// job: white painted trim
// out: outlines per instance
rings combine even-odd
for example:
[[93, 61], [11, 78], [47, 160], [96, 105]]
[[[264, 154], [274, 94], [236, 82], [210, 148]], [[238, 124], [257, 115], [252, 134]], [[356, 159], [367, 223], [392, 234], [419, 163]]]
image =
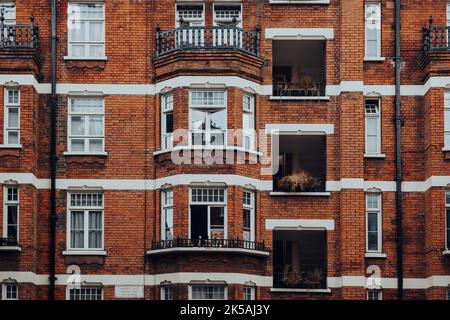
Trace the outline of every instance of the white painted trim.
[[[171, 87], [173, 89], [183, 87], [189, 87], [196, 84], [222, 84], [227, 87], [251, 88], [256, 94], [269, 97], [273, 95], [272, 85], [265, 85], [236, 76], [176, 76], [176, 77], [153, 84], [107, 84], [103, 83], [95, 84], [82, 83], [78, 84], [74, 83], [57, 83], [57, 94], [70, 94], [71, 92], [100, 91], [107, 95], [154, 95], [159, 93], [167, 87]], [[326, 96], [338, 96], [343, 92], [362, 92], [366, 95], [372, 92], [377, 92], [382, 96], [395, 96], [395, 85], [373, 84], [365, 84], [361, 81], [343, 81], [339, 84], [330, 84], [326, 86]], [[430, 77], [425, 84], [405, 85], [401, 85], [401, 96], [423, 96], [432, 88], [446, 88], [450, 81], [450, 76], [438, 76], [434, 77]], [[6, 74], [0, 76], [0, 84], [4, 84], [10, 82], [17, 82], [21, 86], [33, 86], [38, 94], [51, 94], [51, 83], [39, 83], [34, 75]]]
[[[272, 277], [238, 273], [220, 273], [208, 272], [206, 273], [173, 273], [153, 275], [144, 275], [140, 274], [132, 275], [91, 275], [81, 274], [81, 281], [102, 283], [104, 286], [121, 285], [143, 285], [144, 281], [147, 286], [158, 285], [164, 281], [169, 281], [174, 284], [179, 283], [189, 283], [192, 281], [201, 281], [207, 279], [214, 281], [226, 281], [227, 284], [244, 284], [248, 282], [254, 282], [256, 286], [273, 287]], [[431, 287], [448, 287], [450, 283], [450, 275], [436, 275], [425, 278], [405, 278], [405, 289], [427, 289]], [[46, 274], [36, 274], [31, 272], [15, 271], [0, 271], [0, 281], [10, 278], [14, 279], [19, 283], [31, 283], [37, 285], [48, 285], [49, 276]], [[368, 279], [364, 276], [343, 276], [341, 277], [327, 277], [328, 288], [351, 287], [366, 287]], [[397, 278], [381, 278], [381, 286], [385, 289], [393, 289], [397, 288]], [[68, 278], [72, 275], [66, 274], [57, 274], [56, 285], [66, 285]]]
[[66, 250], [68, 251], [63, 251], [62, 254], [64, 256], [107, 256], [107, 252], [103, 250], [96, 251], [94, 250], [88, 250], [84, 251], [80, 250]]
[[0, 246], [0, 251], [12, 252], [15, 251], [17, 252], [21, 252], [21, 247], [17, 246]]
[[298, 132], [313, 133], [328, 134], [326, 135], [334, 134], [334, 124], [296, 124], [298, 123], [291, 124], [281, 123], [279, 124], [266, 124], [265, 129], [266, 133], [269, 134], [279, 133], [286, 132]]
[[266, 230], [273, 230], [279, 228], [304, 228], [325, 229], [329, 231], [335, 230], [335, 224], [334, 220], [316, 219], [266, 219], [265, 226]]
[[330, 100], [330, 96], [271, 96], [270, 95], [269, 100], [274, 101], [328, 101]]
[[386, 157], [386, 155], [382, 153], [378, 154], [364, 154], [364, 158], [370, 159], [368, 158], [377, 159], [385, 159]]
[[365, 258], [387, 258], [387, 254], [383, 253], [382, 253], [369, 252], [365, 253]]
[[280, 288], [272, 288], [271, 287], [270, 292], [279, 293], [327, 293], [327, 294], [331, 293], [331, 289], [330, 288], [326, 289], [300, 289]]
[[270, 192], [270, 196], [301, 196], [312, 197], [310, 196], [317, 197], [327, 197], [331, 196], [331, 193], [329, 192]]
[[[156, 190], [161, 188], [164, 184], [181, 185], [188, 185], [194, 182], [200, 182], [223, 183], [233, 186], [243, 186], [250, 185], [254, 186], [256, 190], [263, 191], [273, 191], [273, 184], [272, 180], [257, 179], [239, 175], [213, 174], [180, 174], [161, 178], [154, 180], [150, 179], [146, 180], [142, 179], [57, 179], [56, 186], [58, 190], [66, 190], [71, 187], [82, 186], [103, 188], [105, 190]], [[344, 189], [363, 190], [367, 190], [371, 188], [377, 188], [384, 192], [396, 192], [396, 181], [371, 181], [360, 178], [344, 178], [340, 180], [326, 182], [326, 192], [337, 192]], [[404, 181], [402, 184], [403, 192], [425, 192], [434, 187], [446, 187], [450, 182], [450, 176], [433, 176], [424, 181]], [[37, 178], [33, 173], [0, 173], [0, 183], [7, 180], [11, 179], [16, 181], [20, 184], [28, 184], [32, 185], [38, 189], [50, 189], [50, 179]]]
[[265, 39], [286, 40], [311, 40], [315, 39], [319, 40], [332, 39], [334, 38], [334, 28], [266, 28], [265, 31]]
[[277, 5], [280, 4], [298, 5], [311, 4], [329, 4], [330, 2], [330, 0], [269, 0], [269, 4]]

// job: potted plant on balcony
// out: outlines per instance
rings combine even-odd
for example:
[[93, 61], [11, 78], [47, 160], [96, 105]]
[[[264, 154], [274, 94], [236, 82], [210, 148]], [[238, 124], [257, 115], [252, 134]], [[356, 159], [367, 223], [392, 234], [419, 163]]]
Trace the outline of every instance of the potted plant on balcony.
[[312, 189], [316, 187], [320, 186], [320, 180], [316, 177], [313, 176], [308, 172], [304, 170], [301, 170], [293, 174], [286, 176], [279, 180], [277, 184], [279, 189], [288, 192], [295, 192], [299, 190], [303, 191]]

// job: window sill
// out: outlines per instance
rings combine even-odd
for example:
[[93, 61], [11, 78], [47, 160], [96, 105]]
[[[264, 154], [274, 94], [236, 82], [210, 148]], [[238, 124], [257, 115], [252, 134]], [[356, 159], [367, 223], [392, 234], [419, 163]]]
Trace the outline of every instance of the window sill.
[[276, 293], [322, 293], [329, 294], [331, 293], [331, 289], [330, 288], [326, 289], [300, 289], [282, 288], [271, 288], [270, 291]]
[[450, 152], [450, 147], [446, 147], [442, 148], [442, 151], [445, 152]]
[[386, 157], [386, 155], [384, 154], [364, 154], [364, 158], [382, 159], [385, 159]]
[[63, 251], [62, 254], [64, 256], [107, 256], [107, 252], [105, 251], [85, 251], [70, 250], [66, 251]]
[[384, 57], [364, 57], [364, 61], [367, 62], [383, 62], [387, 59]]
[[19, 246], [0, 246], [0, 253], [1, 251], [10, 252], [21, 252], [21, 247]]
[[331, 97], [327, 96], [270, 96], [269, 100], [275, 101], [279, 100], [280, 101], [329, 101]]
[[104, 157], [108, 156], [108, 153], [106, 152], [89, 153], [79, 152], [64, 152], [63, 155], [66, 156], [104, 156]]
[[203, 247], [188, 247], [186, 248], [169, 248], [165, 249], [151, 250], [147, 251], [147, 255], [152, 256], [159, 255], [163, 255], [177, 253], [187, 253], [191, 252], [202, 253], [233, 253], [237, 254], [238, 253], [257, 256], [268, 257], [270, 252], [264, 251], [254, 250], [241, 248], [237, 248]]
[[331, 192], [270, 192], [270, 196], [303, 196], [322, 197], [329, 197], [331, 196]]
[[108, 59], [106, 56], [102, 57], [94, 57], [96, 58], [88, 57], [76, 57], [64, 56], [64, 60], [67, 61], [107, 61]]
[[8, 145], [2, 144], [4, 145], [0, 145], [0, 149], [21, 149], [22, 147], [22, 145], [21, 144], [17, 145]]
[[387, 254], [383, 253], [374, 253], [368, 252], [366, 253], [365, 254], [365, 258], [378, 258], [385, 259], [387, 258]]
[[444, 256], [450, 256], [450, 249], [447, 249], [443, 251], [442, 254]]

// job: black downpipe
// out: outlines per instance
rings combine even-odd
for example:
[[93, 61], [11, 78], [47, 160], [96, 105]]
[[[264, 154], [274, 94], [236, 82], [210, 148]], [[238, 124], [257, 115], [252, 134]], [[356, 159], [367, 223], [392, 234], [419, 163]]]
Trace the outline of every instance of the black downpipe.
[[396, 240], [397, 244], [397, 268], [398, 290], [397, 295], [399, 300], [403, 300], [403, 217], [402, 194], [402, 183], [403, 179], [402, 172], [401, 136], [401, 129], [403, 124], [403, 120], [401, 114], [401, 66], [402, 62], [401, 57], [401, 19], [400, 15], [401, 7], [400, 0], [395, 0], [395, 7], [395, 67], [396, 73], [395, 96], [395, 114], [396, 136], [396, 206], [397, 216], [396, 220], [397, 228]]
[[50, 236], [49, 259], [49, 295], [48, 293], [49, 300], [55, 300], [55, 284], [56, 280], [55, 265], [56, 228], [57, 215], [56, 212], [56, 166], [57, 162], [56, 147], [56, 130], [57, 108], [56, 81], [56, 63], [57, 25], [57, 7], [56, 0], [51, 0], [51, 103], [50, 154], [50, 169], [51, 183], [50, 206], [50, 216], [49, 220], [50, 226]]

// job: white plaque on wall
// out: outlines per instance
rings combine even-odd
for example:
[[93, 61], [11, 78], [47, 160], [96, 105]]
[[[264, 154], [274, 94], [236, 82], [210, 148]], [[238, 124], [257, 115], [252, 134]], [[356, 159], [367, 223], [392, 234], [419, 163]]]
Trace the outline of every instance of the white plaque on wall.
[[144, 290], [143, 286], [134, 286], [130, 285], [132, 286], [115, 286], [115, 298], [126, 299], [137, 299], [144, 298]]

